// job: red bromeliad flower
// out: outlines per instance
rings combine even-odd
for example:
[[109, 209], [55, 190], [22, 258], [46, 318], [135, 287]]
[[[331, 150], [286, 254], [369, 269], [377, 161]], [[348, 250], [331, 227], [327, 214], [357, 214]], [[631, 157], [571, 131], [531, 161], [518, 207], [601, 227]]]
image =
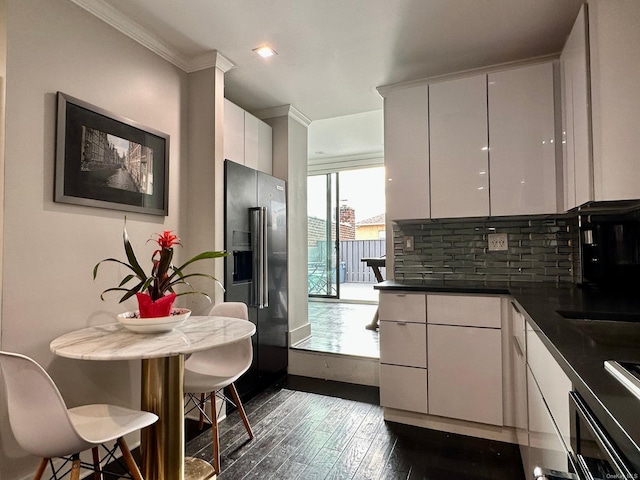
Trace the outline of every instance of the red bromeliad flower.
[[172, 248], [173, 245], [181, 245], [179, 237], [171, 233], [173, 232], [169, 230], [165, 230], [162, 234], [153, 234], [158, 237], [155, 239], [149, 239], [156, 241], [161, 248], [165, 248], [167, 249]]

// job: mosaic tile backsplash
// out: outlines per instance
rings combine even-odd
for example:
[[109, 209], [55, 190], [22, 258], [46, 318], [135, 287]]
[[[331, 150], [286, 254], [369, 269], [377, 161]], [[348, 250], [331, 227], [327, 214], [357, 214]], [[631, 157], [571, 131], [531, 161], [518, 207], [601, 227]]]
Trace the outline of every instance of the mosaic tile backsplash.
[[[431, 279], [445, 280], [468, 280], [484, 282], [534, 282], [575, 283], [579, 281], [578, 221], [575, 216], [564, 216], [502, 217], [479, 219], [456, 219], [393, 224], [394, 250], [394, 275], [396, 281], [411, 281]], [[488, 234], [506, 233], [508, 241], [508, 251], [488, 251]], [[404, 236], [414, 236], [414, 251], [404, 251]]]

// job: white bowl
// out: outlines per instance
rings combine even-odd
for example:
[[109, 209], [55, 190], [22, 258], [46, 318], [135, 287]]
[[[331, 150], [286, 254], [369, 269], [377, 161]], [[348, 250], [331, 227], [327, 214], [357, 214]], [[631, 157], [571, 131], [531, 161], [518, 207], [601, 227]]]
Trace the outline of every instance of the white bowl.
[[171, 315], [163, 317], [139, 318], [139, 311], [125, 312], [117, 315], [117, 320], [126, 328], [137, 333], [157, 333], [170, 331], [183, 324], [186, 319], [191, 315], [190, 309], [176, 308], [171, 309]]

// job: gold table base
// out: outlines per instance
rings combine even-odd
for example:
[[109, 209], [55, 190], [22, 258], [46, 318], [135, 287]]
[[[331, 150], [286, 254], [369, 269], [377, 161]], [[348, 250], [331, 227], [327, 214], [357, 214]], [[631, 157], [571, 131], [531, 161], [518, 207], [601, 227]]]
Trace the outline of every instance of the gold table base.
[[216, 480], [214, 467], [204, 460], [190, 457], [185, 458], [184, 451], [184, 396], [183, 389], [184, 367], [184, 355], [142, 360], [142, 378], [141, 409], [155, 413], [159, 418], [158, 422], [142, 430], [141, 445], [143, 477], [147, 480]]
[[184, 355], [149, 359], [142, 360], [142, 378], [141, 409], [155, 413], [160, 418], [156, 423], [144, 429], [141, 436], [142, 470], [143, 477], [147, 480], [180, 480], [184, 478], [184, 435], [184, 402], [183, 393]]

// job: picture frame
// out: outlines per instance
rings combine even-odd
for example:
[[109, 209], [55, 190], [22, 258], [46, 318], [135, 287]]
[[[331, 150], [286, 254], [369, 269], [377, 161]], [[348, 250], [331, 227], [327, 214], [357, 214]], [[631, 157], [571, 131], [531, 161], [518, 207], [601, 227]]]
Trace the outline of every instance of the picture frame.
[[57, 92], [57, 118], [55, 188], [54, 201], [64, 203], [165, 216], [168, 215], [169, 156], [169, 135], [143, 125], [90, 104], [61, 92]]

